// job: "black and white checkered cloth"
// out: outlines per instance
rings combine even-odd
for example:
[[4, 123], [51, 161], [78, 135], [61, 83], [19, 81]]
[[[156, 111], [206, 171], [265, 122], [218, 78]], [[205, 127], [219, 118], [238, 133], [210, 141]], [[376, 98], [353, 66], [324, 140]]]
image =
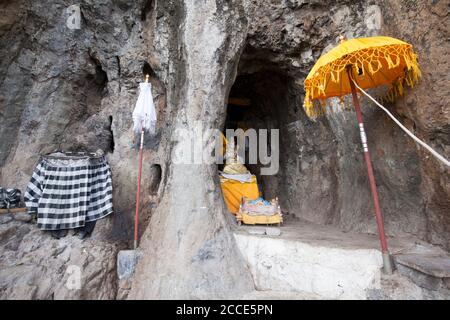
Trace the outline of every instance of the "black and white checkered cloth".
[[82, 158], [60, 158], [43, 156], [36, 167], [24, 196], [25, 203], [30, 214], [37, 214], [37, 225], [42, 230], [56, 230], [83, 227], [85, 222], [94, 221], [104, 217], [113, 212], [112, 193], [112, 181], [110, 168], [104, 156], [93, 158], [86, 157]]

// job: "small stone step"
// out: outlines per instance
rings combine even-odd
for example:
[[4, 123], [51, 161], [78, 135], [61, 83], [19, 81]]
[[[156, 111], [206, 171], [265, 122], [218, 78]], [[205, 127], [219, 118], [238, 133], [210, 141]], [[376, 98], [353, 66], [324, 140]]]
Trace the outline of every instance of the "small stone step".
[[404, 254], [394, 255], [394, 260], [396, 263], [398, 272], [407, 277], [417, 285], [423, 288], [436, 291], [442, 288], [450, 289], [450, 257], [441, 255], [423, 254], [414, 254]]
[[264, 228], [256, 227], [252, 227], [247, 230], [248, 233], [252, 235], [265, 235], [266, 231]]
[[279, 236], [281, 235], [281, 231], [280, 228], [272, 227], [267, 227], [265, 231], [266, 235], [271, 236]]
[[400, 264], [416, 270], [429, 275], [439, 278], [450, 278], [450, 256], [435, 255], [417, 254], [399, 254], [394, 256], [395, 262]]
[[122, 250], [118, 252], [117, 261], [117, 273], [119, 280], [124, 279], [130, 278], [133, 274], [136, 266], [139, 260], [142, 255], [142, 251], [138, 250]]

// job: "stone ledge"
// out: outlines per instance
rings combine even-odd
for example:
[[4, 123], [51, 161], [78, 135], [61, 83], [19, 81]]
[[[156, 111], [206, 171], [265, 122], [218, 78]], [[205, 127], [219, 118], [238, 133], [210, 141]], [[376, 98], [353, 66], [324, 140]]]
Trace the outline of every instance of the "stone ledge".
[[450, 257], [441, 255], [414, 254], [398, 254], [394, 256], [394, 258], [396, 263], [410, 268], [428, 275], [439, 278], [450, 278]]

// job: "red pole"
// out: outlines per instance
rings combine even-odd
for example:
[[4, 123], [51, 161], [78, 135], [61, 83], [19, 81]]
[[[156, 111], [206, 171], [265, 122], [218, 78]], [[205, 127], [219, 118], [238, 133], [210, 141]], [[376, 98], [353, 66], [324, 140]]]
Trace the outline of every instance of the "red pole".
[[378, 231], [381, 245], [383, 260], [384, 269], [386, 273], [391, 274], [392, 270], [391, 262], [386, 239], [385, 234], [383, 219], [379, 202], [378, 194], [369, 151], [367, 143], [367, 139], [363, 123], [363, 119], [358, 98], [357, 95], [356, 88], [352, 80], [351, 70], [350, 66], [347, 70], [352, 93], [353, 103], [354, 105], [358, 123], [359, 123], [360, 134], [364, 152], [364, 156], [367, 168], [367, 170], [374, 206]]
[[143, 123], [142, 125], [141, 133], [140, 146], [139, 166], [138, 179], [138, 185], [136, 197], [136, 209], [135, 216], [134, 237], [134, 248], [136, 251], [138, 239], [138, 232], [139, 212], [140, 196], [141, 180], [142, 172], [143, 152], [144, 130]]

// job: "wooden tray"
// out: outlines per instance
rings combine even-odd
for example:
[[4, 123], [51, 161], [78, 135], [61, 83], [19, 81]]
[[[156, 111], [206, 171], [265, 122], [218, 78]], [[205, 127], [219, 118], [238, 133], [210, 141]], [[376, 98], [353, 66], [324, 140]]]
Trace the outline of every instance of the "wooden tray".
[[242, 225], [242, 223], [249, 225], [265, 225], [276, 224], [279, 226], [283, 223], [283, 219], [281, 214], [279, 213], [269, 216], [265, 215], [250, 215], [244, 212], [240, 211], [236, 216], [237, 221], [239, 225]]
[[5, 209], [0, 209], [0, 214], [5, 213], [12, 213], [23, 212], [27, 212], [27, 208], [25, 207], [21, 208], [17, 208]]

